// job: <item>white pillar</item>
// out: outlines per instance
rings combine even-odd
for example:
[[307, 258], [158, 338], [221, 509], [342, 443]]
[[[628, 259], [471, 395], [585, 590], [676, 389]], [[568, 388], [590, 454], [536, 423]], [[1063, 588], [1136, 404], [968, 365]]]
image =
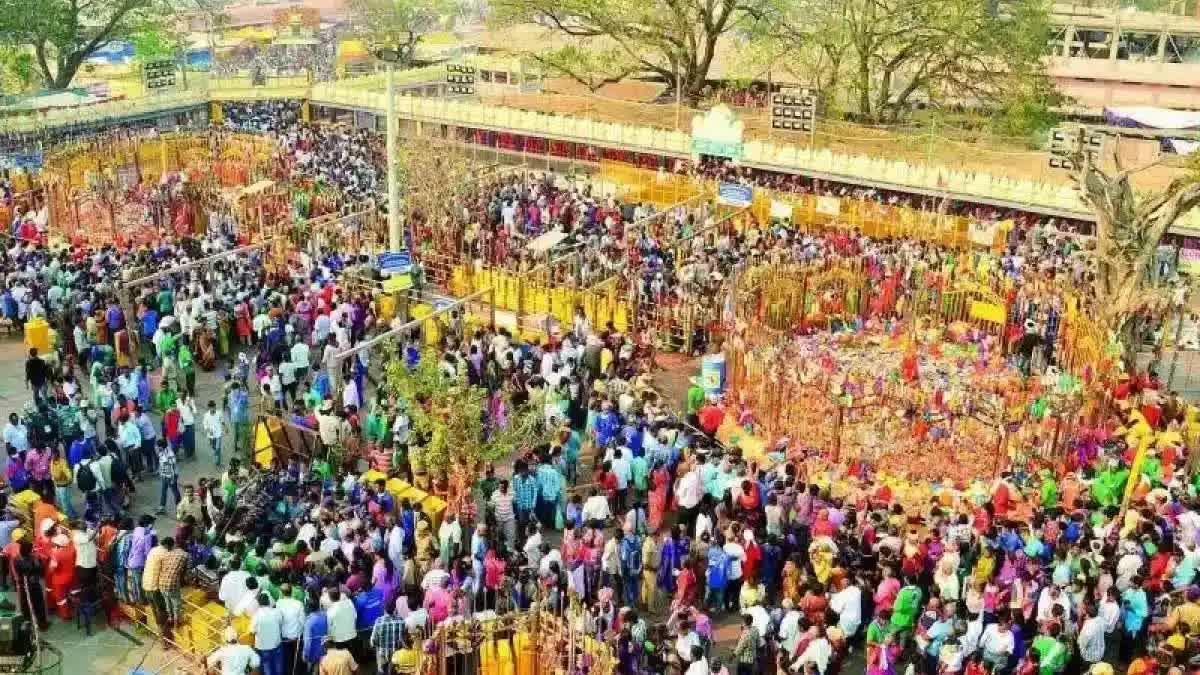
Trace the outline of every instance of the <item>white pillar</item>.
[[400, 201], [398, 179], [398, 149], [396, 109], [394, 64], [387, 63], [387, 104], [386, 109], [387, 139], [387, 168], [389, 250], [396, 251], [405, 247], [400, 215]]

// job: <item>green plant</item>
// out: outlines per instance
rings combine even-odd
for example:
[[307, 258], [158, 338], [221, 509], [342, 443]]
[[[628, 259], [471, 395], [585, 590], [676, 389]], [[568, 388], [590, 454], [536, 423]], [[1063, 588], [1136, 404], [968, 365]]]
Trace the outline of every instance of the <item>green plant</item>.
[[444, 477], [455, 463], [462, 463], [473, 470], [483, 463], [498, 461], [520, 446], [535, 446], [548, 440], [552, 431], [544, 428], [541, 405], [533, 402], [519, 409], [509, 408], [508, 423], [504, 429], [490, 431], [484, 427], [484, 414], [489, 400], [486, 389], [468, 385], [463, 374], [448, 382], [438, 366], [436, 353], [430, 350], [424, 353], [417, 366], [411, 371], [406, 367], [402, 358], [389, 358], [385, 370], [384, 393], [392, 402], [404, 405], [409, 416], [416, 443], [410, 447], [409, 460], [414, 472], [424, 472], [436, 477]]

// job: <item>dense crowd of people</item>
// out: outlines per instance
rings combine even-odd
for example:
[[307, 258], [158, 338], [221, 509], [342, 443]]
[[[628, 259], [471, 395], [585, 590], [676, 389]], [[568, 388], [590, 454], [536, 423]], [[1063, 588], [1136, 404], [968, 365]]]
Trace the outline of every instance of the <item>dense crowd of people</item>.
[[[678, 414], [651, 386], [652, 359], [637, 337], [591, 323], [583, 313], [540, 343], [451, 314], [442, 317], [435, 345], [418, 332], [400, 337], [394, 351], [341, 357], [387, 325], [369, 296], [342, 281], [352, 261], [333, 251], [312, 250], [275, 266], [250, 256], [174, 274], [172, 267], [234, 246], [227, 231], [205, 237], [136, 250], [58, 250], [18, 241], [3, 256], [3, 315], [16, 326], [45, 317], [59, 336], [50, 352], [31, 351], [24, 370], [31, 398], [4, 426], [8, 515], [0, 524], [0, 576], [14, 581], [23, 613], [44, 626], [50, 614], [91, 616], [106, 599], [149, 607], [166, 635], [184, 619], [182, 588], [205, 583], [234, 621], [207, 661], [228, 675], [350, 672], [359, 664], [406, 665], [439, 624], [537, 607], [564, 614], [575, 631], [610, 643], [619, 673], [838, 672], [1024, 675], [1190, 670], [1200, 626], [1197, 478], [1181, 434], [1191, 409], [1150, 377], [1122, 380], [1111, 396], [1134, 407], [1162, 440], [1141, 461], [1117, 432], [1118, 418], [1073, 448], [1071, 461], [1036, 474], [1004, 472], [985, 491], [914, 504], [868, 474], [853, 479], [786, 443], [756, 457], [714, 440], [730, 411], [695, 380]], [[716, 229], [715, 214], [701, 209], [667, 214], [650, 226], [652, 210], [561, 185], [551, 176], [512, 175], [488, 183], [463, 204], [465, 229], [454, 245], [492, 266], [521, 265], [520, 242], [559, 224], [585, 253], [579, 273], [589, 279], [629, 269], [648, 303], [710, 295], [724, 276], [760, 261], [862, 260], [880, 288], [903, 298], [959, 260], [932, 244], [874, 241], [854, 233], [811, 234], [775, 222]], [[413, 423], [417, 405], [374, 383], [380, 362], [398, 362], [413, 373], [433, 367], [445, 383], [477, 385], [486, 393], [483, 430], [502, 429], [532, 410], [544, 440], [512, 449], [511, 462], [451, 471], [446, 512], [427, 511], [342, 462], [291, 456], [264, 470], [253, 463], [249, 445], [255, 400], [350, 460], [375, 450], [385, 475], [415, 481], [412, 457], [434, 441]], [[291, 104], [226, 108], [227, 126], [275, 134], [288, 164], [358, 196], [378, 192], [378, 143], [360, 132], [304, 126]], [[1087, 238], [1048, 224], [1016, 227], [1003, 256], [977, 255], [971, 265], [984, 280], [1011, 279], [1015, 302], [1039, 303], [1035, 285], [1084, 284], [1092, 268]], [[131, 496], [146, 481], [158, 492], [161, 519], [131, 510]], [[197, 378], [221, 371], [219, 394], [197, 401]], [[204, 458], [203, 479], [181, 485], [181, 467]], [[121, 283], [155, 270], [168, 273], [148, 285], [123, 290]], [[1053, 306], [1036, 315], [1049, 330]]]
[[312, 179], [335, 188], [347, 201], [357, 203], [370, 199], [379, 199], [386, 190], [383, 180], [384, 149], [378, 135], [364, 129], [303, 123], [300, 118], [300, 103], [296, 101], [271, 101], [246, 104], [226, 104], [224, 108], [225, 127], [234, 130], [273, 134], [278, 141], [278, 151], [274, 158], [278, 174], [284, 177]]

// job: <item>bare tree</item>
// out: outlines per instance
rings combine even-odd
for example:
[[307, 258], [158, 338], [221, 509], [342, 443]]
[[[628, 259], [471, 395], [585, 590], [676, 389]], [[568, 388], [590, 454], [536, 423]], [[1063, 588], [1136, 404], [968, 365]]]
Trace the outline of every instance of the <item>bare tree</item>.
[[1157, 250], [1164, 236], [1180, 216], [1200, 204], [1200, 178], [1194, 165], [1185, 175], [1175, 179], [1162, 191], [1138, 194], [1132, 183], [1132, 176], [1150, 166], [1126, 170], [1118, 164], [1113, 174], [1094, 163], [1089, 155], [1077, 154], [1076, 165], [1080, 167], [1075, 177], [1082, 199], [1096, 215], [1096, 267], [1092, 280], [1094, 294], [1092, 312], [1099, 325], [1121, 344], [1125, 368], [1134, 368], [1137, 344], [1135, 333], [1137, 316], [1164, 310], [1171, 302], [1171, 288], [1152, 281], [1149, 274]]

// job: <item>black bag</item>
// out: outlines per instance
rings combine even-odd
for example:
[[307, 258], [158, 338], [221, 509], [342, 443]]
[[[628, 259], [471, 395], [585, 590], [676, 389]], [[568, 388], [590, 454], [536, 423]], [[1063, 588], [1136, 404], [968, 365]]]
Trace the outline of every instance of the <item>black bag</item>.
[[91, 463], [80, 465], [77, 474], [76, 480], [77, 486], [82, 492], [87, 493], [94, 491], [97, 487], [97, 483], [95, 475], [93, 471]]

